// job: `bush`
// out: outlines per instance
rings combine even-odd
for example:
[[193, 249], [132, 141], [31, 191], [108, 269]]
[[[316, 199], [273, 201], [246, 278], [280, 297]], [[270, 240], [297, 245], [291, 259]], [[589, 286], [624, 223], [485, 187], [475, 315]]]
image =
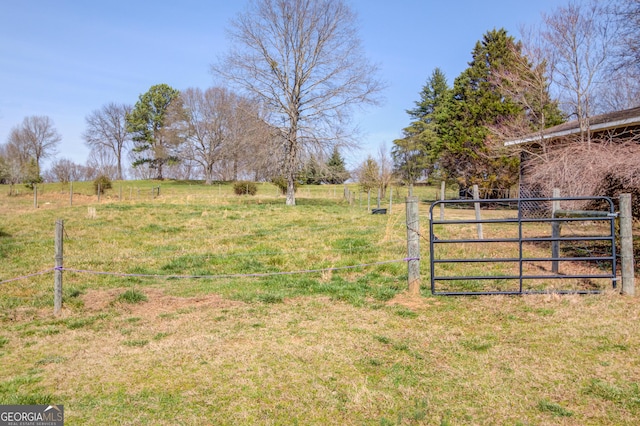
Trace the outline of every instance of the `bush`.
[[256, 195], [257, 191], [257, 185], [253, 182], [243, 181], [239, 181], [234, 183], [233, 187], [235, 195]]
[[[287, 179], [283, 176], [279, 176], [274, 178], [273, 178], [271, 182], [279, 188], [280, 192], [282, 195], [286, 195], [287, 191], [288, 184]], [[298, 187], [298, 183], [296, 180], [294, 183], [294, 192], [297, 192]]]
[[98, 193], [98, 189], [102, 195], [104, 193], [106, 189], [111, 189], [112, 187], [112, 183], [109, 177], [104, 175], [99, 175], [93, 182], [94, 190], [97, 195]]

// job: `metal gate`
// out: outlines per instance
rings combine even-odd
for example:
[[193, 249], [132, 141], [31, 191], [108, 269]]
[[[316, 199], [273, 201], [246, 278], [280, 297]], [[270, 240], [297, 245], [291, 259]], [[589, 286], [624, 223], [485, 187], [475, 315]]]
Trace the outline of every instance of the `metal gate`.
[[[485, 200], [443, 200], [432, 203], [429, 212], [431, 287], [432, 294], [443, 295], [536, 294], [545, 293], [575, 293], [579, 294], [600, 293], [603, 289], [602, 280], [616, 287], [615, 213], [613, 201], [607, 197], [565, 197], [559, 198], [497, 199]], [[539, 213], [533, 217], [523, 217], [522, 205], [535, 206]], [[594, 210], [577, 210], [586, 207]]]

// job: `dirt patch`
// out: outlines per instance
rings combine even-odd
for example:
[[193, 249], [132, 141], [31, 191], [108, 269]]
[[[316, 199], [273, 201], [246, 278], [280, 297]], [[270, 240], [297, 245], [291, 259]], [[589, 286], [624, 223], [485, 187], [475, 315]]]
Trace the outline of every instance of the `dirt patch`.
[[224, 299], [218, 295], [214, 294], [195, 297], [183, 298], [164, 294], [163, 290], [150, 288], [142, 291], [147, 297], [148, 301], [135, 304], [116, 302], [118, 296], [127, 290], [119, 287], [115, 289], [101, 290], [90, 290], [80, 298], [84, 301], [84, 307], [89, 311], [100, 311], [112, 306], [136, 315], [144, 317], [155, 317], [160, 314], [169, 313], [182, 309], [197, 309], [205, 307], [210, 308], [222, 308], [241, 305], [243, 303]]
[[389, 305], [399, 305], [414, 310], [418, 310], [426, 308], [431, 306], [434, 304], [439, 304], [440, 302], [430, 300], [423, 297], [419, 295], [412, 294], [408, 292], [404, 292], [398, 294], [393, 298], [386, 303]]

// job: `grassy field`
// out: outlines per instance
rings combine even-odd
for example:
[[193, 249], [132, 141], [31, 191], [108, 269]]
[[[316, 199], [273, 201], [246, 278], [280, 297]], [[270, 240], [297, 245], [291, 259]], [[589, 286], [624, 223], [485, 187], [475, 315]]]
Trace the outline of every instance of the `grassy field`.
[[[367, 197], [361, 194], [350, 204], [344, 200], [342, 186], [301, 187], [297, 207], [287, 207], [273, 185], [259, 185], [257, 197], [235, 197], [229, 184], [207, 186], [186, 182], [119, 182], [98, 202], [89, 184], [75, 184], [72, 204], [67, 186], [52, 183], [41, 188], [36, 209], [33, 194], [22, 187], [18, 196], [8, 196], [9, 188], [0, 185], [0, 281], [0, 343], [0, 404], [64, 404], [66, 424], [195, 425], [311, 424], [360, 425], [635, 425], [640, 423], [640, 306], [635, 298], [619, 296], [612, 291], [590, 296], [433, 297], [428, 290], [428, 262], [421, 262], [423, 290], [419, 297], [407, 294], [404, 188], [394, 191], [394, 203], [388, 215], [369, 215]], [[64, 309], [59, 316], [53, 316], [53, 225], [58, 218], [65, 220]], [[421, 258], [428, 259], [427, 200], [435, 199], [436, 188], [422, 187], [415, 190], [421, 201]], [[41, 275], [12, 280], [42, 271]], [[151, 192], [160, 185], [160, 197]]]

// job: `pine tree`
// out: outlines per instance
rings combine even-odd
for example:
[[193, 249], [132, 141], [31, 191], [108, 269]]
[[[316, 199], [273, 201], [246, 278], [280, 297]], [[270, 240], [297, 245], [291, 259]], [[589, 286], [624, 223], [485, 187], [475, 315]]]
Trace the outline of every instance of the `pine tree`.
[[415, 102], [416, 108], [406, 111], [413, 121], [403, 131], [404, 138], [394, 140], [392, 150], [392, 156], [394, 163], [394, 171], [410, 184], [419, 179], [425, 172], [429, 173], [432, 169], [436, 160], [432, 153], [438, 145], [438, 136], [436, 131], [435, 112], [446, 96], [449, 90], [445, 75], [440, 69], [436, 68], [424, 86], [420, 94], [420, 100]]
[[163, 179], [163, 165], [178, 161], [178, 157], [172, 152], [174, 147], [169, 132], [166, 131], [170, 123], [168, 117], [172, 103], [178, 100], [180, 92], [165, 84], [159, 84], [151, 87], [146, 93], [142, 94], [131, 113], [126, 116], [127, 131], [131, 133], [134, 144], [133, 152], [137, 154], [137, 160], [133, 162], [134, 167], [139, 165], [146, 164], [157, 171], [157, 179]]
[[521, 50], [520, 46], [504, 29], [488, 31], [481, 41], [477, 42], [472, 52], [472, 59], [468, 68], [455, 79], [451, 94], [435, 113], [438, 134], [442, 143], [439, 147], [437, 155], [440, 166], [450, 178], [455, 178], [462, 187], [468, 187], [475, 184], [485, 188], [498, 189], [508, 188], [516, 182], [518, 175], [518, 159], [507, 156], [491, 156], [486, 143], [489, 132], [487, 125], [508, 119], [525, 111], [512, 99], [503, 95], [491, 78], [492, 71], [511, 67]]
[[345, 162], [340, 153], [338, 148], [334, 147], [331, 155], [326, 164], [327, 170], [327, 174], [325, 178], [325, 182], [331, 184], [342, 184], [350, 177], [345, 165]]

